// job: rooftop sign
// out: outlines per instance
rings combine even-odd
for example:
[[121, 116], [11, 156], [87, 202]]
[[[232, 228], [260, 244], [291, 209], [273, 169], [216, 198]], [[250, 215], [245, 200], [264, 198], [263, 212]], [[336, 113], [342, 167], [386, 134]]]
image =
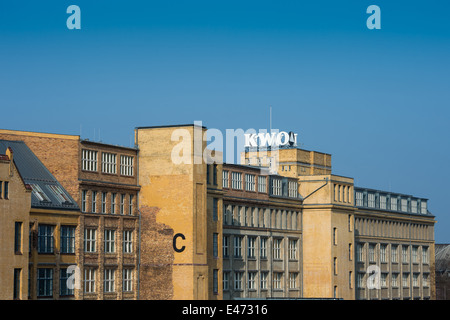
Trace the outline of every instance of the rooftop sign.
[[244, 134], [245, 140], [245, 147], [282, 147], [289, 146], [293, 147], [297, 146], [297, 134], [290, 132], [288, 133], [283, 131], [283, 132], [262, 133], [258, 133]]

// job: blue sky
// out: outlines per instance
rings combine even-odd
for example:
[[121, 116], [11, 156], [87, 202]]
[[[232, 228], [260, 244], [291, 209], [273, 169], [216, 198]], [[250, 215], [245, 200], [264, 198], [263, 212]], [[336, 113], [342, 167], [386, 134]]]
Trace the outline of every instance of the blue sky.
[[[268, 128], [271, 105], [273, 128], [297, 132], [302, 148], [332, 153], [334, 174], [354, 177], [356, 185], [430, 198], [429, 208], [436, 217], [436, 243], [450, 243], [448, 206], [450, 171], [449, 119], [450, 29], [448, 18], [450, 2], [442, 1], [269, 1], [4, 1], [0, 3], [0, 104], [5, 116], [1, 123], [1, 128], [73, 134], [114, 144], [129, 145], [136, 126], [192, 123], [199, 119], [209, 128], [228, 129]], [[373, 3], [381, 8], [381, 30], [370, 30], [366, 27], [367, 7]], [[75, 4], [81, 8], [81, 30], [67, 30], [67, 6]]]

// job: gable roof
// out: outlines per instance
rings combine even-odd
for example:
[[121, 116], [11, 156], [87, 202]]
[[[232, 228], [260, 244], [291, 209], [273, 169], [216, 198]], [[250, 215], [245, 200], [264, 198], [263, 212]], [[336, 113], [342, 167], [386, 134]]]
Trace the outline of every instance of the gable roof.
[[44, 208], [70, 210], [80, 210], [76, 202], [57, 180], [23, 141], [18, 141], [0, 140], [0, 153], [5, 152], [7, 148], [11, 148], [13, 152], [13, 160], [25, 184], [30, 185], [32, 189], [31, 204], [31, 208]]

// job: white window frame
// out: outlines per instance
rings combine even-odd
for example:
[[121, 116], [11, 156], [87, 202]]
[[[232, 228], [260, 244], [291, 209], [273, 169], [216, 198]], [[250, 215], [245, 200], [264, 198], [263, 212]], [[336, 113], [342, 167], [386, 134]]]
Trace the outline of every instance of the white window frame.
[[94, 172], [98, 171], [97, 164], [98, 166], [98, 151], [86, 149], [82, 149], [82, 170], [86, 171], [90, 171]]
[[134, 176], [134, 156], [125, 155], [121, 155], [120, 158], [120, 174], [124, 176]]
[[246, 191], [250, 191], [254, 192], [255, 190], [255, 175], [253, 174], [245, 174], [245, 187]]
[[133, 231], [131, 230], [124, 230], [123, 233], [123, 253], [132, 253], [133, 251]]
[[96, 236], [97, 230], [92, 228], [85, 228], [84, 233], [84, 252], [96, 252]]
[[104, 292], [106, 293], [110, 293], [115, 292], [115, 269], [107, 268], [108, 269], [104, 269]]
[[267, 193], [267, 176], [258, 176], [258, 192], [263, 193]]
[[113, 174], [117, 174], [117, 154], [106, 152], [102, 152], [102, 173]]
[[104, 232], [104, 252], [107, 253], [115, 253], [115, 230], [111, 229], [105, 229]]

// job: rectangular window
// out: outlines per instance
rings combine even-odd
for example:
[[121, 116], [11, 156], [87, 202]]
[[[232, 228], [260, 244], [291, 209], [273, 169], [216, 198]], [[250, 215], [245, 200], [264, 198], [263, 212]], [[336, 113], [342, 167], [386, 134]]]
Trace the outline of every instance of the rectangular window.
[[387, 197], [384, 195], [380, 195], [380, 208], [383, 209], [387, 209]]
[[398, 261], [398, 246], [396, 246], [392, 245], [391, 248], [391, 259], [393, 263], [397, 263]]
[[274, 239], [273, 246], [273, 259], [281, 259], [281, 247], [282, 239]]
[[102, 172], [104, 173], [113, 174], [117, 174], [117, 155], [112, 153], [102, 152]]
[[391, 283], [392, 287], [397, 288], [398, 286], [398, 273], [392, 273], [391, 279]]
[[50, 200], [46, 194], [38, 184], [36, 184], [30, 183], [30, 187], [31, 185], [33, 195], [40, 201], [45, 202], [50, 202]]
[[247, 238], [248, 242], [248, 257], [251, 258], [255, 258], [255, 252], [256, 242], [256, 238], [254, 237], [249, 237]]
[[267, 288], [267, 280], [268, 272], [261, 272], [260, 275], [260, 289], [262, 290], [266, 290]]
[[248, 289], [251, 290], [256, 290], [256, 272], [248, 272]]
[[291, 273], [293, 272], [289, 273], [289, 287], [290, 289], [294, 289], [298, 288], [297, 280], [298, 276], [298, 273]]
[[421, 274], [417, 273], [414, 273], [413, 276], [413, 287], [419, 287], [419, 275]]
[[125, 194], [121, 194], [120, 203], [120, 214], [124, 214], [125, 198]]
[[223, 272], [223, 288], [224, 292], [225, 290], [229, 290], [229, 272]]
[[218, 178], [217, 180], [217, 164], [213, 164], [213, 185], [216, 185], [216, 187], [218, 183], [217, 182]]
[[339, 244], [337, 242], [337, 228], [333, 228], [333, 244], [335, 245]]
[[213, 257], [216, 258], [218, 257], [218, 233], [213, 233]]
[[120, 174], [126, 176], [133, 176], [134, 174], [134, 158], [133, 156], [129, 156], [121, 155], [120, 158]]
[[84, 251], [87, 252], [96, 252], [96, 231], [97, 230], [93, 229], [86, 228], [84, 232]]
[[375, 250], [375, 244], [369, 244], [369, 262], [374, 262], [376, 261]]
[[67, 268], [61, 268], [60, 271], [60, 296], [70, 296], [74, 295], [74, 291], [73, 286], [71, 287], [72, 289], [69, 288], [67, 284], [68, 279], [69, 279], [72, 274], [69, 274]]
[[14, 268], [14, 272], [13, 277], [14, 275], [13, 282], [13, 299], [16, 300], [20, 299], [21, 298], [20, 294], [21, 282], [21, 270], [20, 268], [16, 268], [15, 270]]
[[64, 254], [71, 254], [75, 253], [75, 233], [76, 227], [74, 226], [61, 226], [60, 233], [60, 252]]
[[9, 183], [10, 182], [6, 181], [4, 183], [4, 199], [9, 199]]
[[422, 285], [424, 288], [429, 286], [428, 277], [429, 279], [429, 274], [425, 273], [424, 272], [422, 279]]
[[418, 248], [417, 246], [413, 246], [412, 249], [412, 261], [413, 263], [417, 263], [419, 262], [418, 255]]
[[235, 272], [234, 275], [234, 289], [237, 290], [242, 290], [242, 278], [243, 272]]
[[404, 288], [409, 287], [408, 281], [409, 275], [408, 273], [403, 273], [402, 276], [402, 285]]
[[132, 231], [130, 230], [124, 230], [123, 233], [123, 252], [126, 253], [131, 253], [133, 252], [133, 248]]
[[231, 175], [231, 185], [233, 189], [237, 189], [242, 190], [242, 173], [238, 172], [232, 172]]
[[114, 214], [116, 213], [116, 201], [117, 195], [116, 193], [112, 193], [111, 196], [111, 213]]
[[356, 206], [363, 206], [363, 192], [357, 192], [355, 193], [356, 201]]
[[107, 253], [114, 253], [115, 251], [115, 230], [105, 230], [104, 233], [104, 252]]
[[216, 294], [218, 293], [218, 269], [214, 269], [213, 272], [213, 293]]
[[132, 282], [133, 270], [128, 268], [124, 268], [122, 272], [122, 291], [125, 292], [129, 292], [133, 291], [133, 290]]
[[223, 180], [222, 178], [223, 183], [222, 184], [223, 188], [229, 188], [229, 172], [226, 170], [223, 170], [222, 173]]
[[97, 212], [96, 207], [97, 209], [97, 193], [96, 191], [92, 191], [92, 205], [91, 212], [95, 213]]
[[130, 194], [129, 196], [129, 200], [128, 204], [129, 208], [128, 212], [129, 210], [129, 215], [133, 215], [133, 195]]
[[267, 238], [260, 238], [260, 258], [262, 259], [266, 259], [267, 257]]
[[418, 213], [417, 200], [411, 200], [411, 212], [414, 213]]
[[407, 263], [409, 262], [408, 257], [408, 247], [406, 246], [402, 246], [402, 261], [403, 263]]
[[383, 244], [381, 244], [380, 247], [380, 261], [384, 263], [388, 262], [387, 261], [387, 245]]
[[242, 256], [242, 237], [238, 236], [234, 236], [234, 257], [241, 258]]
[[115, 270], [113, 269], [105, 269], [104, 272], [104, 292], [114, 292], [115, 290]]
[[54, 251], [54, 226], [50, 225], [39, 225], [38, 230], [38, 253], [53, 253]]
[[297, 260], [297, 240], [289, 240], [289, 259], [292, 260]]
[[357, 249], [356, 253], [357, 259], [358, 262], [362, 262], [364, 261], [363, 248], [363, 244], [358, 243], [357, 245]]
[[273, 275], [273, 289], [278, 290], [282, 289], [282, 273], [280, 272], [274, 272]]
[[223, 236], [223, 257], [228, 257], [229, 255], [229, 236]]
[[422, 263], [427, 264], [429, 263], [428, 248], [429, 247], [422, 247]]
[[298, 183], [295, 181], [289, 181], [288, 184], [288, 196], [294, 198], [298, 197]]
[[82, 212], [86, 212], [87, 208], [87, 192], [86, 190], [82, 190], [82, 195], [81, 210]]
[[407, 207], [408, 201], [407, 199], [401, 199], [401, 211], [406, 212], [408, 211]]
[[82, 170], [89, 171], [97, 171], [97, 160], [98, 152], [96, 151], [84, 149], [82, 151]]
[[362, 288], [364, 287], [364, 283], [363, 281], [364, 277], [364, 273], [358, 273], [357, 275], [356, 282], [357, 288]]
[[70, 198], [68, 196], [59, 185], [46, 185], [47, 187], [53, 194], [61, 204], [71, 204], [72, 202]]
[[245, 189], [248, 191], [255, 191], [255, 175], [251, 174], [246, 174], [245, 177]]
[[272, 194], [277, 196], [281, 196], [282, 194], [282, 180], [280, 179], [274, 179], [276, 178], [272, 179]]
[[96, 270], [92, 268], [86, 268], [84, 271], [84, 292], [87, 293], [95, 293], [96, 291]]
[[218, 200], [217, 198], [213, 198], [213, 221], [218, 221]]
[[368, 196], [368, 207], [375, 208], [375, 194], [369, 193]]
[[53, 269], [51, 268], [38, 268], [37, 271], [37, 296], [40, 297], [52, 297], [53, 295]]
[[101, 202], [102, 200], [101, 207], [101, 213], [106, 213], [106, 204], [107, 194], [106, 192], [102, 192], [102, 197]]
[[390, 199], [390, 203], [391, 207], [390, 210], [395, 211], [397, 211], [398, 199], [396, 198], [392, 198]]
[[381, 287], [386, 288], [387, 286], [387, 278], [388, 274], [386, 273], [381, 273], [380, 279], [380, 283]]
[[263, 193], [267, 193], [267, 177], [265, 176], [258, 176], [258, 192]]
[[425, 201], [421, 201], [421, 213], [423, 214], [427, 214], [427, 202]]
[[14, 246], [14, 250], [15, 254], [21, 254], [22, 252], [22, 222], [15, 222], [15, 227]]

